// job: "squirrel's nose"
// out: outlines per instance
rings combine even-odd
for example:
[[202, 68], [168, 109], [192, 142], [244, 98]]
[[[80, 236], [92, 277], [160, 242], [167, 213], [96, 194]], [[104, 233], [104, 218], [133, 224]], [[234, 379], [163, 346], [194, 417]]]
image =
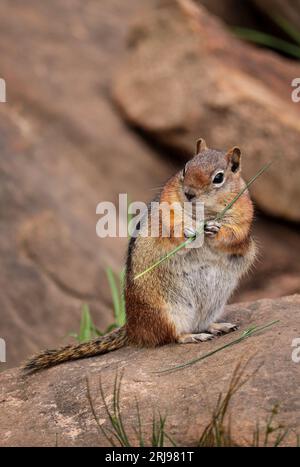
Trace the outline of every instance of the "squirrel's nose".
[[192, 201], [196, 198], [196, 194], [193, 190], [189, 189], [185, 189], [184, 192], [184, 194], [186, 198], [188, 201]]

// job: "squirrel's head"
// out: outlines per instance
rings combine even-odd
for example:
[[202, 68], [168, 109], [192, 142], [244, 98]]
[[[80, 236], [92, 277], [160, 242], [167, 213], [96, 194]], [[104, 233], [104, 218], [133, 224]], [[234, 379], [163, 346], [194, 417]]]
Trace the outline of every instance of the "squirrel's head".
[[239, 191], [242, 183], [241, 172], [241, 152], [238, 147], [234, 147], [228, 151], [222, 151], [209, 149], [203, 139], [198, 139], [196, 149], [196, 155], [189, 161], [185, 165], [180, 174], [180, 179], [182, 186], [182, 201], [196, 202], [199, 201], [203, 202], [207, 208], [214, 209], [222, 205], [228, 194]]

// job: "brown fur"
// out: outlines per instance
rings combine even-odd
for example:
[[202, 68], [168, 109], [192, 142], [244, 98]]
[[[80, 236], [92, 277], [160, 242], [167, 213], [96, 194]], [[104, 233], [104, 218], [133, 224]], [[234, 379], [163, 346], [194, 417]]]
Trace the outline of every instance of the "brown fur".
[[169, 343], [174, 343], [177, 339], [176, 329], [168, 319], [167, 314], [163, 312], [163, 307], [150, 307], [152, 306], [139, 301], [138, 297], [132, 296], [128, 292], [126, 300], [128, 305], [127, 322], [128, 327], [127, 330], [128, 340], [130, 344], [142, 347], [154, 347]]
[[[167, 221], [162, 213], [159, 224], [159, 238], [145, 237], [139, 235], [137, 239], [132, 238], [129, 245], [126, 269], [126, 279], [125, 290], [127, 322], [125, 326], [93, 341], [76, 345], [69, 345], [57, 350], [48, 350], [33, 358], [23, 368], [30, 372], [56, 365], [63, 362], [105, 353], [129, 345], [153, 347], [169, 343], [180, 342], [180, 337], [170, 310], [169, 289], [174, 295], [174, 283], [180, 297], [181, 281], [174, 282], [173, 271], [163, 263], [137, 280], [135, 276], [143, 271], [184, 241], [183, 228], [180, 237], [174, 237], [174, 231], [177, 220], [175, 214], [171, 211], [171, 225], [170, 236], [165, 239], [162, 235], [162, 225]], [[175, 202], [182, 204], [187, 201], [186, 194], [191, 194], [204, 203], [206, 219], [213, 220], [236, 195], [244, 185], [240, 172], [240, 149], [234, 148], [226, 153], [209, 149], [203, 140], [196, 145], [201, 152], [186, 164], [184, 171], [179, 172], [166, 182], [158, 201], [171, 204]], [[213, 238], [206, 238], [207, 248], [218, 252], [245, 257], [245, 272], [253, 260], [254, 252], [253, 242], [250, 236], [250, 228], [253, 217], [253, 207], [248, 193], [246, 191], [226, 214], [221, 221], [221, 228]], [[212, 181], [217, 170], [223, 170], [226, 177], [225, 184], [217, 188]], [[182, 309], [179, 305], [179, 315], [181, 320]], [[187, 286], [187, 296], [190, 290], [188, 281]]]
[[[247, 194], [240, 197], [238, 201], [233, 206], [229, 213], [222, 222], [222, 227], [214, 240], [213, 240], [215, 248], [228, 253], [242, 255], [248, 250], [250, 239], [250, 228], [253, 217], [253, 205], [248, 195]], [[237, 194], [235, 193], [232, 198]]]
[[102, 354], [121, 348], [128, 342], [125, 325], [124, 326], [102, 337], [99, 337], [91, 341], [74, 345], [70, 345], [54, 350], [47, 350], [36, 356], [32, 357], [29, 361], [25, 363], [24, 368], [25, 372], [33, 372], [45, 368], [51, 367], [67, 361], [79, 359]]

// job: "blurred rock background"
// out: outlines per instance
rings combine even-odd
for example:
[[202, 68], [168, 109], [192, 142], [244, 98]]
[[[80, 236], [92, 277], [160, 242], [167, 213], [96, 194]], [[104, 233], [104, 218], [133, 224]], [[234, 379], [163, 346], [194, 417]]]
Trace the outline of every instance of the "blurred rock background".
[[239, 2], [235, 0], [216, 1], [162, 0], [77, 0], [42, 2], [35, 0], [2, 0], [0, 22], [0, 77], [6, 80], [8, 102], [0, 104], [0, 334], [7, 342], [7, 363], [0, 368], [13, 366], [40, 348], [61, 345], [68, 333], [78, 329], [82, 304], [89, 303], [96, 326], [104, 329], [112, 320], [112, 301], [105, 273], [106, 266], [110, 266], [117, 272], [122, 269], [126, 248], [126, 239], [99, 239], [96, 235], [96, 205], [104, 200], [117, 202], [119, 193], [128, 193], [130, 200], [150, 201], [157, 188], [193, 153], [195, 139], [202, 135], [212, 147], [242, 146], [245, 178], [249, 178], [267, 161], [275, 157], [277, 161], [252, 189], [257, 208], [254, 233], [261, 249], [255, 269], [244, 281], [232, 300], [236, 302], [266, 297], [272, 298], [299, 292], [300, 265], [299, 232], [300, 210], [300, 105], [291, 101], [291, 80], [300, 76], [300, 60], [238, 40], [232, 30], [233, 26], [254, 28], [288, 41], [287, 34], [270, 15], [279, 15], [300, 30], [300, 2], [267, 1], [262, 0]]

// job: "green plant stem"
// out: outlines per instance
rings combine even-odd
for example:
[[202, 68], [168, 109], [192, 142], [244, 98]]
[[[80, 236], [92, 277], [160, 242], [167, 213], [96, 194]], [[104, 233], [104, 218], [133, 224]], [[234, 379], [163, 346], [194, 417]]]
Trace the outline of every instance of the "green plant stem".
[[184, 242], [179, 245], [174, 249], [172, 250], [166, 255], [153, 264], [148, 268], [134, 277], [134, 281], [138, 279], [155, 268], [175, 254], [190, 243], [195, 240], [195, 237], [190, 237]]
[[271, 16], [271, 17], [283, 31], [293, 39], [300, 47], [300, 34], [298, 30], [292, 25], [283, 17], [279, 15], [273, 15], [275, 16]]
[[156, 372], [154, 372], [159, 374], [172, 372], [190, 366], [223, 350], [234, 345], [239, 343], [257, 333], [261, 331], [270, 327], [279, 322], [279, 320], [276, 320], [262, 326], [256, 326], [248, 329], [242, 333], [240, 337], [212, 351], [198, 357], [183, 364], [178, 365], [167, 369]]
[[111, 294], [113, 302], [115, 318], [117, 318], [120, 314], [120, 306], [119, 293], [114, 274], [111, 268], [107, 266], [106, 272], [111, 292]]
[[240, 28], [238, 27], [233, 29], [239, 37], [256, 43], [262, 45], [267, 46], [297, 58], [300, 58], [300, 47], [282, 39], [276, 37], [259, 31], [246, 28]]
[[[203, 224], [200, 229], [196, 232], [195, 236], [189, 238], [185, 241], [169, 252], [168, 254], [161, 258], [145, 270], [135, 276], [134, 279], [135, 280], [139, 279], [147, 273], [151, 271], [158, 266], [163, 262], [167, 260], [183, 248], [197, 239], [199, 235], [203, 233], [206, 220], [204, 220]], [[267, 170], [273, 162], [273, 160], [265, 165], [251, 178], [249, 182], [247, 182], [245, 186], [233, 199], [216, 217], [215, 220], [220, 220], [225, 214], [242, 195], [252, 184], [255, 180]]]

